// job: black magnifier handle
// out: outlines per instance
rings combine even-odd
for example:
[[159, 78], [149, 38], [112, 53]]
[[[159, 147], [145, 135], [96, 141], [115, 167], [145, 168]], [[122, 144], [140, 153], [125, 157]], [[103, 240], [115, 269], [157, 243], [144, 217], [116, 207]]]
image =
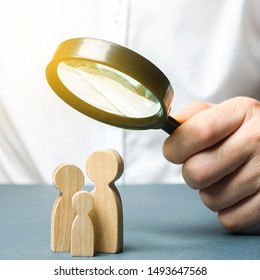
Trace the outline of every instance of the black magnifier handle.
[[168, 116], [168, 117], [163, 124], [161, 128], [166, 132], [169, 134], [172, 134], [181, 124], [176, 120], [170, 116]]

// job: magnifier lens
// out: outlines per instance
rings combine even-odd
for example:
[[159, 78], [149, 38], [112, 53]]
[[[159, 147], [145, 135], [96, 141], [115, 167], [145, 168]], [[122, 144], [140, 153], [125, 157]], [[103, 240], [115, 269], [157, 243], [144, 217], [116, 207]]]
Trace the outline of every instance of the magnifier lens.
[[162, 111], [160, 103], [156, 97], [147, 88], [131, 77], [115, 69], [102, 64], [90, 61], [74, 60], [70, 60], [68, 61], [59, 63], [57, 70], [58, 75], [61, 81], [70, 92], [85, 102], [103, 111], [124, 117], [137, 119], [155, 116], [160, 117]]
[[168, 133], [172, 133], [180, 124], [175, 120], [169, 116], [172, 101], [174, 93], [171, 85], [167, 77], [151, 62], [137, 53], [129, 49], [107, 41], [91, 38], [74, 38], [62, 42], [58, 47], [51, 61], [46, 68], [46, 77], [51, 87], [62, 100], [78, 111], [96, 120], [115, 126], [127, 129], [162, 129]]

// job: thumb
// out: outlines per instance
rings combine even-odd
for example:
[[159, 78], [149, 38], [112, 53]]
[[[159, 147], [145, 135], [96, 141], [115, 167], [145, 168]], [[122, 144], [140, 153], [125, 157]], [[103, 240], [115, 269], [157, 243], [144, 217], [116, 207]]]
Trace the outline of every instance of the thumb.
[[183, 123], [190, 118], [198, 113], [214, 106], [214, 104], [200, 101], [195, 101], [187, 105], [178, 112], [173, 115], [173, 118], [177, 120], [181, 123]]

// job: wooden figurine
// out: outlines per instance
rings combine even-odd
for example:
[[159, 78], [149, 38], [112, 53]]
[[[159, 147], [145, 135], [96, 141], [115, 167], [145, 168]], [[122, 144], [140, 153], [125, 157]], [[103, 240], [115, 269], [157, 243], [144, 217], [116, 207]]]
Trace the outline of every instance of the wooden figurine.
[[123, 247], [123, 215], [121, 197], [114, 183], [122, 175], [124, 167], [122, 158], [115, 150], [100, 150], [92, 153], [87, 160], [86, 165], [86, 172], [90, 180], [94, 182], [95, 187], [93, 192], [91, 193], [94, 201], [94, 205], [90, 214], [94, 229], [94, 249], [96, 252], [111, 253], [116, 253], [122, 251]]
[[75, 212], [72, 207], [72, 198], [75, 193], [81, 190], [84, 184], [84, 175], [82, 171], [77, 167], [73, 165], [66, 164], [62, 164], [55, 169], [53, 173], [53, 181], [56, 188], [61, 192], [55, 201], [52, 209], [51, 224], [51, 249], [55, 252], [69, 252], [71, 243], [71, 229], [73, 221], [75, 217]]
[[77, 214], [73, 222], [71, 232], [71, 256], [94, 256], [94, 231], [92, 222], [89, 216], [89, 214], [93, 206], [93, 199], [91, 195], [86, 191], [78, 191], [73, 197], [72, 201], [72, 205], [74, 210]]

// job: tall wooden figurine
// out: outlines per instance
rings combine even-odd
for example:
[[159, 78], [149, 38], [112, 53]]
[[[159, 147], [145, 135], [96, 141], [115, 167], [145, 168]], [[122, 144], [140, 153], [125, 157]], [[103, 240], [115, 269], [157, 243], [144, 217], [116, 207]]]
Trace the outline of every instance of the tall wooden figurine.
[[88, 176], [94, 183], [95, 187], [92, 193], [94, 205], [90, 215], [94, 228], [94, 249], [96, 252], [115, 253], [122, 251], [123, 247], [123, 214], [121, 198], [119, 193], [114, 183], [118, 179], [119, 179], [123, 172], [124, 166], [122, 157], [114, 150], [100, 150], [92, 153], [87, 160], [86, 165], [86, 172]]

